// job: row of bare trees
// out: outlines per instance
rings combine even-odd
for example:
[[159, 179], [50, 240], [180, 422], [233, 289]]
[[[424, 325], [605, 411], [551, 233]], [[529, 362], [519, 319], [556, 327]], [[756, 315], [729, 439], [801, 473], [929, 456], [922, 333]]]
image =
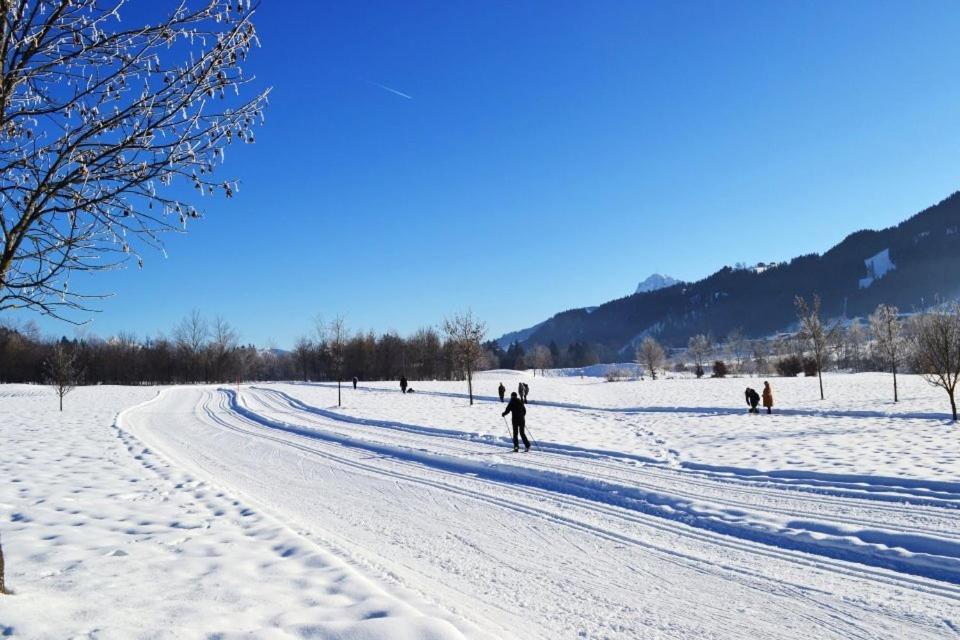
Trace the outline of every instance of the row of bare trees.
[[221, 317], [208, 322], [195, 311], [182, 320], [173, 330], [170, 337], [162, 336], [141, 340], [130, 334], [122, 333], [106, 340], [94, 337], [62, 338], [55, 340], [43, 338], [33, 326], [0, 326], [0, 382], [43, 382], [50, 378], [49, 363], [56, 361], [72, 362], [75, 382], [90, 384], [159, 384], [233, 381], [237, 379], [276, 379], [293, 376], [293, 370], [281, 353], [240, 344], [236, 330]]
[[361, 379], [462, 379], [467, 381], [472, 400], [472, 376], [475, 371], [487, 365], [482, 345], [486, 326], [469, 311], [445, 319], [440, 332], [429, 326], [404, 339], [394, 332], [380, 334], [351, 332], [342, 316], [330, 322], [315, 321], [312, 335], [299, 338], [292, 352], [240, 344], [237, 331], [221, 317], [208, 320], [195, 311], [184, 318], [169, 335], [141, 341], [127, 333], [105, 340], [89, 337], [53, 340], [42, 338], [35, 326], [0, 326], [0, 382], [51, 383], [62, 397], [78, 384], [159, 384], [293, 379], [341, 381], [355, 376]]
[[[892, 373], [894, 401], [899, 401], [896, 373], [905, 365], [925, 378], [930, 384], [943, 389], [948, 395], [953, 421], [958, 419], [955, 392], [960, 376], [960, 303], [954, 301], [911, 316], [905, 322], [896, 307], [882, 304], [869, 316], [869, 325], [873, 340], [873, 347], [884, 370]], [[838, 344], [839, 320], [829, 325], [820, 318], [820, 299], [814, 295], [813, 303], [808, 306], [802, 297], [797, 297], [796, 304], [801, 325], [800, 337], [807, 341], [817, 367], [821, 397], [823, 397], [822, 371], [834, 345]]]
[[[856, 357], [857, 367], [891, 372], [894, 403], [899, 401], [897, 374], [905, 370], [922, 375], [930, 384], [943, 389], [948, 394], [953, 420], [958, 418], [955, 394], [960, 378], [960, 302], [939, 305], [922, 313], [903, 315], [895, 306], [880, 304], [868, 318], [866, 329], [857, 319], [845, 328], [840, 320], [828, 321], [822, 317], [820, 299], [815, 295], [810, 303], [798, 296], [795, 300], [799, 328], [797, 332], [768, 340], [748, 340], [739, 329], [731, 332], [725, 343], [715, 346], [708, 335], [695, 335], [689, 339], [688, 348], [680, 357], [677, 367], [684, 368], [689, 361], [698, 377], [704, 375], [705, 365], [714, 354], [722, 353], [730, 356], [735, 372], [766, 374], [771, 372], [773, 365], [793, 361], [796, 368], [777, 367], [794, 375], [804, 370], [817, 376], [821, 400], [825, 396], [822, 373], [832, 364], [850, 363]], [[668, 359], [664, 350], [653, 337], [647, 336], [636, 349], [636, 361], [653, 378], [667, 366]], [[726, 369], [726, 362], [716, 361]]]

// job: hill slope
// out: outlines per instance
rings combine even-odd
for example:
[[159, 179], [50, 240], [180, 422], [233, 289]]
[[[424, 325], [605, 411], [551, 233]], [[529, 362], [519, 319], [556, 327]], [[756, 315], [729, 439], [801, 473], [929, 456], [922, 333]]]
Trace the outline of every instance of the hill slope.
[[536, 326], [522, 341], [526, 344], [547, 344], [553, 341], [561, 346], [575, 342], [597, 343], [611, 349], [625, 349], [641, 336], [651, 334], [669, 345], [681, 346], [692, 334], [709, 332], [718, 337], [739, 326], [750, 336], [768, 335], [791, 324], [795, 320], [794, 295], [809, 297], [816, 293], [823, 299], [823, 312], [829, 316], [864, 316], [882, 302], [896, 305], [905, 310], [928, 305], [935, 297], [954, 298], [960, 290], [960, 193], [956, 193], [890, 229], [856, 231], [825, 253], [800, 256], [763, 271], [725, 267], [694, 284], [682, 283], [654, 291], [638, 293], [606, 303], [591, 311], [575, 309], [562, 312]]

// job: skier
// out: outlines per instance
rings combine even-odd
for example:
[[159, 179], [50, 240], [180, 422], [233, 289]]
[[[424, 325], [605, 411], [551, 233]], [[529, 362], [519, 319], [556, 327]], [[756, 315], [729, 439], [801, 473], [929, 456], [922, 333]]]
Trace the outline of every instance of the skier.
[[751, 413], [759, 413], [758, 406], [760, 400], [760, 396], [754, 389], [747, 387], [745, 391], [745, 398], [747, 403], [750, 408], [748, 412]]
[[513, 414], [511, 416], [513, 431], [513, 442], [514, 446], [513, 451], [518, 453], [519, 449], [518, 433], [523, 442], [525, 447], [524, 452], [528, 452], [530, 448], [529, 442], [525, 434], [525, 417], [526, 409], [522, 402], [519, 398], [517, 392], [511, 392], [511, 398], [502, 414], [504, 417], [509, 413]]
[[352, 380], [353, 388], [356, 389], [357, 387], [358, 382], [358, 378], [355, 376], [353, 376]]
[[500, 401], [502, 402], [504, 401], [506, 389], [502, 382], [499, 385], [498, 390]]
[[528, 384], [524, 382], [523, 385], [523, 403], [526, 404], [528, 399], [529, 390], [529, 386]]
[[406, 393], [407, 388], [408, 384], [407, 380], [405, 376], [401, 376], [400, 381], [400, 385], [402, 393]]
[[762, 394], [762, 399], [763, 405], [767, 410], [767, 414], [771, 414], [773, 405], [773, 398], [772, 389], [768, 381], [764, 381], [764, 388]]

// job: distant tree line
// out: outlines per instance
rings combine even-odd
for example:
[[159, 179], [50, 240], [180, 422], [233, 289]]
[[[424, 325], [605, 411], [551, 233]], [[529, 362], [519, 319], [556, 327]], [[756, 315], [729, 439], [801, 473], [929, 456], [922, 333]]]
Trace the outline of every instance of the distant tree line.
[[32, 322], [21, 326], [0, 325], [0, 382], [48, 383], [53, 378], [62, 377], [72, 371], [75, 384], [122, 384], [126, 385], [225, 382], [242, 378], [246, 380], [268, 380], [294, 377], [289, 357], [283, 352], [258, 349], [252, 345], [239, 345], [237, 332], [222, 317], [209, 322], [194, 312], [178, 324], [168, 337], [163, 335], [141, 340], [131, 334], [121, 333], [107, 339], [92, 336], [54, 339], [43, 337]]
[[524, 346], [515, 341], [505, 349], [496, 341], [490, 341], [484, 344], [484, 356], [489, 368], [541, 371], [548, 368], [579, 368], [606, 362], [616, 362], [620, 356], [618, 352], [597, 344], [575, 341], [561, 348], [554, 340], [545, 345], [532, 345]]
[[167, 334], [141, 340], [125, 332], [106, 339], [97, 337], [53, 338], [43, 337], [34, 324], [0, 324], [0, 383], [50, 383], [72, 377], [75, 384], [118, 384], [129, 385], [211, 383], [278, 380], [334, 381], [356, 377], [362, 380], [398, 379], [402, 375], [412, 380], [466, 380], [473, 371], [489, 368], [491, 361], [480, 343], [484, 327], [468, 313], [450, 318], [448, 329], [457, 329], [456, 320], [470, 319], [468, 334], [452, 335], [427, 326], [404, 338], [395, 332], [350, 332], [341, 317], [329, 324], [316, 320], [311, 334], [298, 338], [292, 350], [266, 349], [241, 343], [234, 327], [223, 318], [207, 319], [193, 311]]
[[[899, 401], [897, 374], [905, 371], [919, 374], [932, 385], [943, 389], [948, 395], [953, 421], [959, 420], [955, 393], [960, 381], [960, 302], [941, 303], [923, 312], [902, 315], [895, 306], [880, 304], [868, 318], [865, 326], [858, 318], [846, 323], [839, 320], [829, 322], [821, 317], [819, 296], [814, 295], [811, 304], [798, 295], [795, 300], [799, 330], [793, 333], [782, 333], [770, 339], [747, 339], [741, 329], [734, 329], [721, 344], [715, 344], [711, 336], [700, 334], [690, 337], [687, 350], [675, 353], [673, 360], [674, 371], [686, 371], [691, 367], [698, 378], [705, 374], [705, 363], [715, 356], [723, 357], [712, 362], [712, 377], [724, 377], [730, 373], [765, 375], [797, 376], [818, 377], [821, 400], [824, 396], [822, 372], [831, 369], [853, 371], [882, 371], [892, 373], [893, 402]], [[668, 366], [654, 337], [647, 336], [637, 349], [637, 361], [654, 379], [659, 368]]]
[[[551, 367], [581, 367], [600, 363], [600, 354], [589, 345], [577, 341], [562, 348], [556, 344], [524, 346], [514, 342], [505, 351], [494, 341], [484, 341], [486, 326], [469, 312], [444, 320], [441, 331], [427, 326], [404, 338], [396, 333], [350, 332], [342, 317], [329, 324], [316, 320], [312, 334], [300, 337], [292, 350], [264, 349], [240, 343], [237, 332], [223, 317], [208, 321], [195, 311], [183, 319], [168, 336], [140, 340], [124, 332], [108, 339], [89, 337], [47, 339], [32, 325], [0, 325], [0, 383], [22, 382], [51, 384], [62, 399], [77, 384], [176, 384], [279, 380], [343, 381], [354, 376], [362, 380], [390, 380], [404, 376], [412, 380], [465, 380], [472, 399], [472, 373], [497, 368], [532, 370], [535, 374]], [[828, 369], [891, 372], [894, 402], [899, 399], [896, 376], [899, 372], [917, 372], [949, 395], [952, 415], [957, 420], [955, 391], [960, 379], [960, 303], [940, 304], [925, 312], [907, 315], [881, 303], [863, 324], [858, 318], [847, 323], [823, 321], [818, 297], [809, 304], [798, 296], [796, 303], [799, 330], [765, 339], [749, 339], [737, 328], [718, 343], [708, 334], [691, 335], [687, 349], [669, 352], [652, 336], [645, 336], [636, 347], [635, 362], [653, 380], [664, 370], [691, 371], [699, 378], [711, 370], [711, 376], [748, 375], [817, 376], [823, 398], [822, 372]]]

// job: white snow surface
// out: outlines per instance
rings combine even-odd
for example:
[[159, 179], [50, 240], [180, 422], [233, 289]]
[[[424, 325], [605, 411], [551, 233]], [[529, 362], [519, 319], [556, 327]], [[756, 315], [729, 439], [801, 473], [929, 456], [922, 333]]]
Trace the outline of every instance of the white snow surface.
[[867, 276], [859, 280], [859, 288], [862, 289], [868, 288], [874, 281], [880, 279], [890, 271], [895, 269], [895, 265], [892, 261], [889, 254], [889, 247], [864, 261], [867, 272]]
[[635, 293], [641, 293], [654, 291], [680, 283], [680, 281], [670, 276], [654, 273], [649, 276], [637, 286]]
[[[173, 465], [113, 422], [119, 410], [133, 405], [136, 416], [162, 416], [163, 423], [176, 424], [190, 419], [196, 406], [180, 402], [202, 391], [174, 389], [157, 396], [157, 388], [83, 387], [66, 397], [64, 413], [56, 412], [56, 398], [48, 388], [0, 384], [0, 440], [3, 444], [0, 460], [0, 527], [10, 596], [0, 596], [0, 637], [38, 639], [223, 638], [447, 639], [464, 637], [449, 622], [426, 616], [412, 604], [417, 598], [394, 596], [313, 541], [310, 536], [264, 513], [237, 493], [231, 495], [209, 481]], [[212, 452], [196, 450], [199, 458]]]
[[[362, 383], [356, 390], [328, 383], [273, 383], [152, 389], [86, 387], [67, 397], [62, 415], [47, 389], [18, 385], [0, 386], [1, 457], [0, 522], [11, 596], [0, 596], [0, 637], [49, 638], [956, 638], [960, 630], [960, 434], [946, 416], [947, 396], [915, 376], [899, 376], [901, 403], [892, 403], [892, 379], [886, 374], [826, 375], [823, 402], [815, 379], [773, 379], [774, 415], [747, 415], [742, 390], [763, 385], [757, 378], [623, 381], [496, 371], [477, 376], [475, 404], [467, 404], [465, 383], [410, 381], [416, 392], [402, 396], [395, 382]], [[527, 417], [534, 451], [513, 455], [495, 386], [501, 381], [512, 391], [521, 380], [531, 385]]]

